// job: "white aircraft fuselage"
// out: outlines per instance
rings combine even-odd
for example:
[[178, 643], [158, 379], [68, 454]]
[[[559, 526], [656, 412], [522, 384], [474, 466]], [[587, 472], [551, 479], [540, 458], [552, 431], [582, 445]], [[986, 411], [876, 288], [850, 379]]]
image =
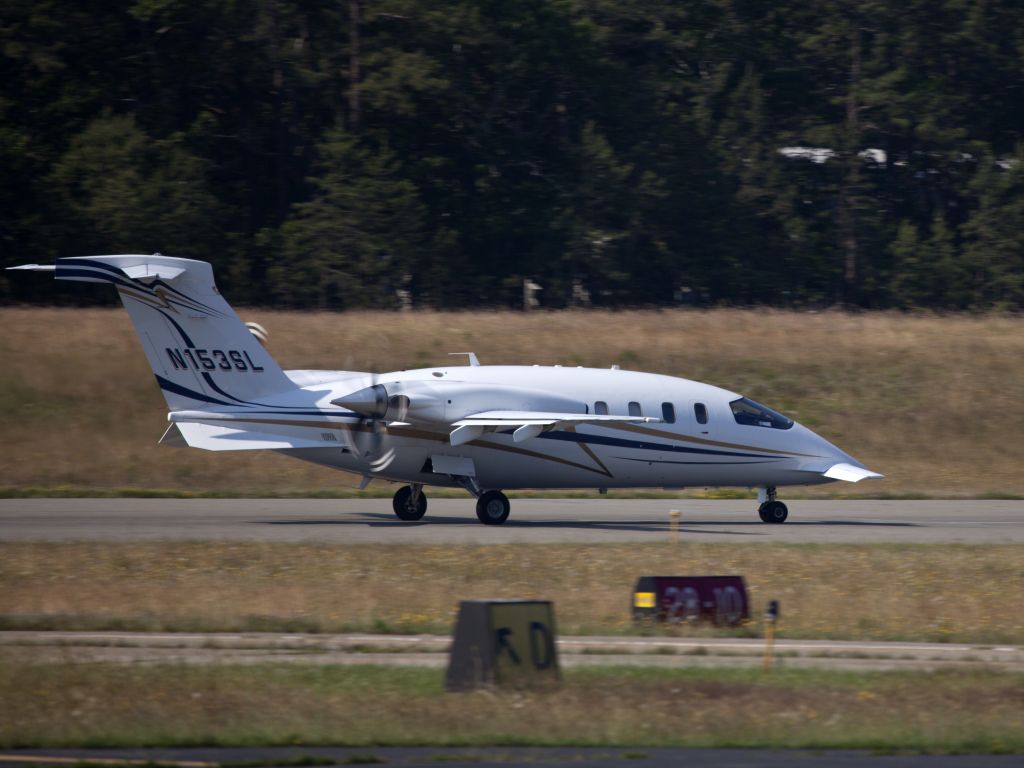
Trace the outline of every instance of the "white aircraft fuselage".
[[760, 519], [783, 523], [789, 512], [775, 497], [777, 487], [881, 477], [806, 427], [736, 393], [703, 383], [653, 373], [561, 366], [483, 366], [468, 352], [469, 364], [382, 373], [307, 370], [283, 371], [217, 291], [209, 264], [153, 254], [60, 259], [55, 266], [28, 265], [20, 268], [53, 271], [57, 279], [109, 283], [117, 288], [169, 407], [170, 426], [160, 442], [212, 450], [270, 450], [363, 476], [363, 484], [377, 478], [406, 484], [395, 493], [394, 510], [402, 520], [418, 520], [426, 511], [425, 485], [460, 486], [478, 497], [477, 514], [483, 523], [501, 524], [509, 517], [509, 501], [500, 490], [518, 488], [667, 488], [735, 486], [760, 488]]
[[[312, 376], [324, 381], [303, 388], [300, 398], [312, 403], [333, 423], [342, 418], [331, 401], [373, 385], [385, 386], [419, 382], [449, 397], [453, 422], [469, 409], [491, 410], [481, 404], [460, 405], [459, 397], [473, 398], [473, 388], [510, 387], [547, 393], [564, 408], [566, 398], [594, 414], [595, 404], [605, 402], [611, 415], [628, 415], [628, 403], [639, 403], [641, 415], [662, 420], [654, 423], [585, 424], [570, 430], [547, 431], [521, 443], [512, 442], [512, 428], [490, 432], [456, 447], [449, 445], [450, 421], [387, 423], [378, 437], [371, 425], [357, 421], [344, 425], [373, 450], [300, 449], [284, 452], [346, 471], [403, 482], [451, 486], [459, 481], [423, 469], [431, 457], [441, 455], [472, 460], [478, 484], [484, 488], [619, 488], [808, 485], [833, 481], [820, 473], [839, 463], [860, 466], [852, 457], [797, 422], [787, 429], [738, 424], [729, 405], [741, 395], [707, 384], [663, 375], [615, 369], [548, 366], [465, 366], [428, 368], [379, 374], [343, 372], [287, 372], [299, 383]], [[664, 404], [670, 404], [675, 422], [663, 421]], [[533, 402], [537, 411], [556, 410], [543, 403]], [[698, 407], [704, 406], [705, 423], [697, 423]]]

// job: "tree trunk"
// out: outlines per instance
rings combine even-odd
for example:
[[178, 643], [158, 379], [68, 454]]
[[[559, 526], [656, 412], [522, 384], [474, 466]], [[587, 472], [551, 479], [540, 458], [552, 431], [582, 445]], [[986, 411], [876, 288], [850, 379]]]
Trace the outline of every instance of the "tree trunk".
[[349, 80], [349, 92], [348, 96], [349, 108], [349, 127], [352, 132], [358, 131], [360, 123], [360, 34], [361, 0], [350, 0], [349, 4], [350, 20], [350, 28], [349, 41], [350, 45]]
[[853, 199], [859, 186], [860, 159], [859, 86], [861, 75], [861, 31], [855, 18], [851, 23], [851, 50], [849, 76], [846, 104], [846, 138], [844, 152], [846, 165], [840, 187], [838, 199], [838, 219], [840, 234], [840, 245], [844, 258], [842, 301], [845, 305], [855, 304], [858, 297], [857, 286], [859, 264], [856, 213]]

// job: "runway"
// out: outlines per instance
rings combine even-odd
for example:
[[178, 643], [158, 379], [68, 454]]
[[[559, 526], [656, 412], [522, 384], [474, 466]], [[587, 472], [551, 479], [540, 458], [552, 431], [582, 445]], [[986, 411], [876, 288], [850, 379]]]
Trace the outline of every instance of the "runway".
[[786, 543], [1024, 543], [1024, 501], [949, 500], [929, 501], [835, 501], [797, 500], [789, 502], [789, 520], [781, 526], [761, 523], [752, 500], [512, 499], [512, 516], [504, 526], [484, 526], [477, 521], [472, 498], [460, 499], [431, 499], [426, 517], [415, 523], [400, 522], [392, 512], [389, 499], [282, 500], [278, 499], [0, 499], [0, 541], [47, 541], [238, 540], [271, 542], [400, 543], [462, 543], [466, 544], [663, 542], [670, 540], [670, 510], [679, 510], [679, 541]]

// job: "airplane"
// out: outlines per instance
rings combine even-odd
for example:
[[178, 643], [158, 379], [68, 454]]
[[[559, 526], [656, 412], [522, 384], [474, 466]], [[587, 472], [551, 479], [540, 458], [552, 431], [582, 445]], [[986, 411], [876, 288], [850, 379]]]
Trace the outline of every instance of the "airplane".
[[8, 269], [50, 271], [58, 280], [113, 284], [127, 310], [169, 409], [169, 425], [159, 443], [214, 451], [268, 450], [362, 476], [360, 490], [376, 478], [403, 484], [393, 496], [393, 510], [401, 521], [419, 521], [428, 509], [424, 486], [461, 487], [476, 497], [476, 517], [486, 525], [502, 525], [510, 515], [506, 489], [553, 489], [668, 488], [738, 486], [758, 489], [758, 513], [763, 523], [785, 523], [789, 510], [777, 496], [777, 487], [883, 478], [801, 424], [740, 394], [704, 383], [652, 373], [579, 367], [481, 365], [473, 352], [458, 352], [469, 363], [383, 373], [317, 370], [282, 370], [264, 347], [262, 327], [247, 327], [218, 291], [210, 263], [175, 257], [136, 254], [61, 258], [53, 265], [30, 264]]

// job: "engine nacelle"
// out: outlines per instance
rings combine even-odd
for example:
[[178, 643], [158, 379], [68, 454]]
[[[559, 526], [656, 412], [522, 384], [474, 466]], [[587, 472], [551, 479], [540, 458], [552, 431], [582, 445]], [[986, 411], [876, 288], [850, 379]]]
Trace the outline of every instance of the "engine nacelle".
[[387, 421], [422, 422], [447, 425], [473, 414], [492, 410], [576, 413], [587, 413], [587, 405], [581, 401], [559, 396], [546, 392], [497, 384], [482, 384], [452, 381], [412, 381], [373, 385], [336, 399], [331, 403], [351, 410], [367, 418]]

